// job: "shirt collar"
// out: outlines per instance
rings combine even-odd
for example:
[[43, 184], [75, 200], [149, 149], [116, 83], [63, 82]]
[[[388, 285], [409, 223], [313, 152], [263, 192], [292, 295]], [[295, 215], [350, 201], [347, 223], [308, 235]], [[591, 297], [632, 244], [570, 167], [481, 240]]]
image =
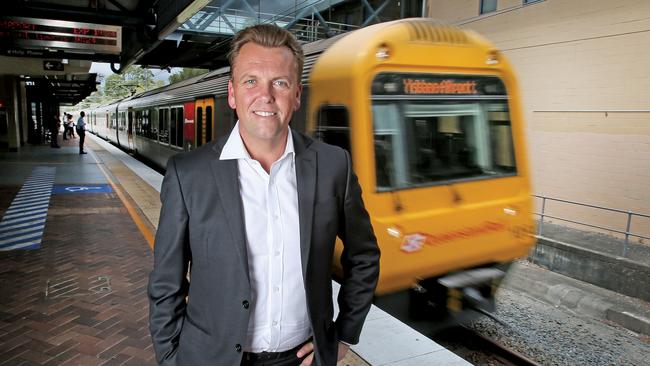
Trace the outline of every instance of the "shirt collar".
[[[222, 160], [252, 159], [244, 144], [239, 131], [239, 121], [237, 121], [228, 138], [223, 148], [219, 159]], [[278, 160], [278, 161], [283, 159], [291, 153], [292, 161], [295, 161], [295, 152], [291, 129], [288, 127], [288, 136], [284, 152]]]

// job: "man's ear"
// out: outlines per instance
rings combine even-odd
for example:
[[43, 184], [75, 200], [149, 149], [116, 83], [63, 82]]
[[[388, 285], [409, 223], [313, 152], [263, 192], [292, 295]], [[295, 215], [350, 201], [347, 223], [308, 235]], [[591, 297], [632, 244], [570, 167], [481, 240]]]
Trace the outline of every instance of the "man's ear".
[[296, 99], [296, 101], [294, 107], [294, 111], [296, 111], [300, 108], [301, 102], [302, 84], [299, 84], [297, 88]]
[[233, 109], [236, 109], [236, 104], [235, 100], [233, 84], [231, 78], [228, 83], [228, 102], [229, 106]]

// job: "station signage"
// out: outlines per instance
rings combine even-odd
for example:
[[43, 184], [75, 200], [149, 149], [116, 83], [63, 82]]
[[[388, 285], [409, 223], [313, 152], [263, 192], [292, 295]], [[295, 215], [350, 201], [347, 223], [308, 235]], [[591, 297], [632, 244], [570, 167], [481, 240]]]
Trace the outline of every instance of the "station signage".
[[114, 54], [122, 53], [122, 28], [118, 26], [56, 20], [19, 17], [0, 17], [0, 46], [5, 49], [36, 48], [34, 49], [46, 48], [73, 51], [87, 51]]
[[44, 61], [43, 62], [43, 69], [46, 71], [64, 71], [64, 66], [62, 62], [60, 61], [54, 61], [46, 60]]

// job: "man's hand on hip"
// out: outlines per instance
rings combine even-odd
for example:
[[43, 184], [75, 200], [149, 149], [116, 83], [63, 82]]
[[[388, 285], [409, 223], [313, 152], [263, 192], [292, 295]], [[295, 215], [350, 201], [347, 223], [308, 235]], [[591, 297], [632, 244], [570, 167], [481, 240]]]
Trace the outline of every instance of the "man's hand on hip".
[[[313, 350], [314, 352], [314, 346], [312, 341], [306, 344], [298, 351], [297, 356], [299, 358], [306, 357], [299, 366], [311, 366], [313, 362], [314, 355]], [[341, 361], [347, 353], [349, 349], [349, 345], [339, 342], [338, 349], [338, 356], [337, 361]]]

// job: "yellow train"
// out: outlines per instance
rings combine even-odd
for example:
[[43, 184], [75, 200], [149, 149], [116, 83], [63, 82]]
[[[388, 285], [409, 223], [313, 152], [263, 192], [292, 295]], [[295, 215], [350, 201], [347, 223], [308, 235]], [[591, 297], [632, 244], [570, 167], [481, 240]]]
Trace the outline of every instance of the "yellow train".
[[[506, 268], [514, 259], [525, 256], [533, 245], [530, 179], [519, 94], [514, 73], [505, 58], [489, 43], [474, 33], [438, 24], [429, 19], [408, 19], [374, 25], [340, 36], [305, 46], [305, 68], [303, 76], [303, 109], [294, 116], [293, 128], [313, 133], [318, 139], [349, 149], [382, 252], [378, 296], [412, 289], [427, 302], [457, 311], [467, 306], [490, 299]], [[236, 115], [227, 105], [227, 85], [230, 71], [226, 68], [89, 111], [89, 122], [94, 132], [142, 155], [163, 167], [172, 154], [199, 146], [228, 133], [236, 121]], [[337, 257], [343, 248], [337, 244]]]
[[[310, 75], [307, 128], [322, 140], [349, 148], [382, 253], [378, 296], [413, 287], [429, 302], [442, 303], [454, 311], [481, 300], [490, 299], [506, 268], [514, 259], [526, 256], [534, 243], [530, 179], [519, 92], [511, 66], [489, 42], [471, 32], [440, 25], [429, 19], [408, 19], [375, 25], [351, 33], [331, 44], [314, 65]], [[339, 242], [337, 256], [343, 250]]]

